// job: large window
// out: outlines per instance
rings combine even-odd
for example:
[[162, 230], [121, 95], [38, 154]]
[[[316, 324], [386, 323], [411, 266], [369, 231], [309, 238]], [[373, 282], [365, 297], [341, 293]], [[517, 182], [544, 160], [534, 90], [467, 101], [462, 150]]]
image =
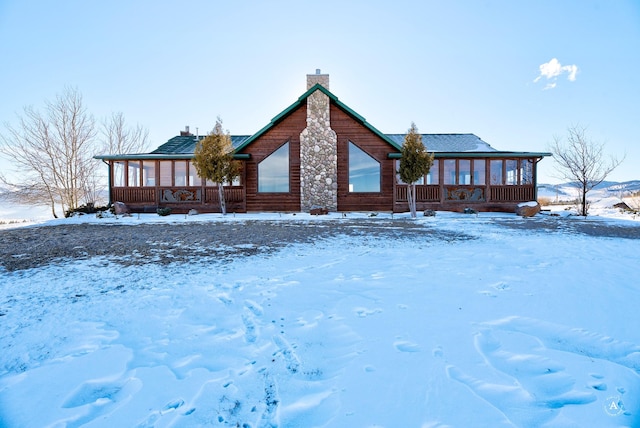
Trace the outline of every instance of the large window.
[[[431, 167], [428, 173], [424, 176], [419, 179], [415, 184], [418, 185], [439, 185], [439, 161], [436, 159], [434, 159]], [[398, 185], [399, 184], [406, 184], [400, 178], [399, 172], [396, 175]], [[396, 171], [399, 171], [400, 165], [400, 160], [396, 160]]]
[[134, 161], [128, 161], [128, 186], [132, 187], [136, 187], [140, 186], [140, 173], [141, 163]]
[[258, 165], [258, 192], [263, 192], [284, 193], [289, 192], [289, 143], [287, 142], [263, 160]]
[[486, 163], [484, 159], [474, 159], [473, 162], [473, 181], [474, 185], [485, 185], [485, 167]]
[[155, 179], [156, 181], [155, 172], [156, 168], [155, 167], [155, 161], [144, 161], [143, 164], [143, 186], [155, 186]]
[[504, 184], [511, 185], [518, 185], [518, 161], [514, 159], [507, 159], [506, 162], [506, 183]]
[[113, 165], [113, 181], [114, 179], [113, 186], [116, 187], [121, 187], [125, 186], [125, 169], [126, 161], [116, 161]]
[[172, 186], [172, 161], [159, 161], [160, 169], [160, 186]]
[[471, 185], [471, 161], [466, 159], [462, 159], [458, 161], [458, 185]]
[[[444, 184], [449, 185], [471, 185], [480, 186], [485, 184], [486, 167], [484, 159], [444, 159], [443, 164]], [[429, 184], [438, 184], [438, 164], [435, 160], [431, 170], [435, 175], [433, 183], [428, 181]]]
[[455, 159], [446, 159], [443, 161], [444, 171], [444, 184], [449, 185], [456, 184], [456, 163]]
[[491, 185], [528, 185], [533, 184], [534, 163], [534, 159], [508, 159], [504, 160], [491, 160], [490, 165], [490, 173]]
[[[400, 166], [400, 160], [396, 160], [396, 171], [397, 171], [396, 175], [396, 179], [398, 184], [411, 184], [409, 183], [404, 183], [400, 177], [400, 172], [399, 174]], [[424, 177], [420, 177], [415, 183], [417, 185], [423, 185], [424, 183]]]
[[187, 161], [175, 161], [174, 168], [174, 186], [187, 186]]
[[525, 185], [528, 184], [533, 184], [533, 169], [534, 161], [531, 159], [522, 159], [521, 162], [521, 184]]
[[197, 171], [195, 165], [191, 162], [189, 162], [189, 186], [201, 186], [202, 182], [201, 178], [198, 176]]
[[490, 185], [503, 185], [503, 160], [490, 160]]
[[381, 175], [379, 162], [351, 142], [349, 142], [349, 192], [380, 192], [380, 183]]
[[431, 185], [435, 185], [439, 184], [439, 160], [435, 159], [434, 159], [431, 167], [426, 177], [426, 184]]

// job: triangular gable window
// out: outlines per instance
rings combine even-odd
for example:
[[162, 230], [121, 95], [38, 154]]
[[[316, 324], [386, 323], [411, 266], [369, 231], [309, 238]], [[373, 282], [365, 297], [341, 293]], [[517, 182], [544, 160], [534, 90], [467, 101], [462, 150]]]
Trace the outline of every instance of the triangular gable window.
[[258, 192], [265, 193], [285, 193], [289, 192], [289, 144], [288, 141], [258, 164]]
[[381, 177], [380, 168], [380, 163], [368, 154], [351, 142], [349, 142], [349, 192], [380, 192], [380, 181]]

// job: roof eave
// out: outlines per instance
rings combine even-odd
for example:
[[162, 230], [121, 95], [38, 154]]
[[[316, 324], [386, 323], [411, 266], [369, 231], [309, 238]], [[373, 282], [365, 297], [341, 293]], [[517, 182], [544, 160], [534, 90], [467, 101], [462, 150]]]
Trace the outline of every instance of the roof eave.
[[488, 152], [434, 152], [435, 158], [532, 158], [530, 157], [541, 158], [551, 156], [553, 155], [551, 153], [541, 152], [521, 152], [499, 151], [492, 151]]
[[[541, 158], [553, 156], [552, 153], [544, 152], [516, 152], [494, 151], [489, 152], [431, 152], [436, 159], [449, 158]], [[401, 159], [401, 153], [389, 153], [387, 158], [394, 159]]]
[[[189, 160], [193, 159], [194, 155], [193, 153], [183, 153], [179, 154], [142, 154], [120, 155], [98, 155], [93, 158], [96, 159], [105, 161], [144, 160]], [[235, 153], [232, 158], [239, 160], [245, 160], [250, 159], [251, 155], [249, 154], [241, 154]]]

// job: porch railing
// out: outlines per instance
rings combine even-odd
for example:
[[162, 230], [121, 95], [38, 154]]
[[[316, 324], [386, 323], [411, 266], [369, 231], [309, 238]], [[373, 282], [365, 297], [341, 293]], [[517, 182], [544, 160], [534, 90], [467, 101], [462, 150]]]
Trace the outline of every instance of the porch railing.
[[138, 203], [147, 203], [154, 204], [156, 199], [156, 187], [117, 187], [112, 189], [112, 198], [114, 202], [117, 201], [128, 203], [133, 202]]
[[[120, 201], [126, 203], [145, 204], [188, 203], [219, 203], [218, 191], [217, 187], [205, 187], [203, 192], [201, 187], [114, 187], [112, 190], [112, 197], [113, 201]], [[224, 189], [226, 202], [243, 202], [245, 193], [243, 186], [225, 186]], [[202, 200], [202, 192], [204, 195], [204, 200]]]
[[534, 186], [522, 186], [510, 185], [508, 186], [490, 186], [490, 197], [491, 201], [532, 201], [535, 197], [535, 191]]
[[[508, 185], [504, 186], [489, 186], [489, 200], [500, 202], [530, 201], [535, 199], [535, 188], [531, 185]], [[439, 185], [416, 185], [416, 202], [438, 202], [441, 198], [441, 189]], [[407, 185], [396, 185], [395, 192], [395, 202], [401, 202], [407, 201]], [[451, 189], [447, 188], [445, 195], [445, 199], [450, 200], [473, 200], [484, 201], [486, 196], [482, 193], [481, 197], [455, 198], [451, 198]], [[484, 192], [485, 187], [478, 187], [474, 189], [479, 189]]]
[[[224, 189], [225, 198], [225, 202], [244, 202], [244, 186], [225, 186]], [[205, 202], [219, 203], [219, 195], [217, 187], [206, 187], [205, 190]]]
[[[440, 201], [440, 187], [437, 185], [416, 185], [416, 201]], [[407, 201], [407, 195], [408, 185], [397, 185], [395, 193], [395, 201]]]

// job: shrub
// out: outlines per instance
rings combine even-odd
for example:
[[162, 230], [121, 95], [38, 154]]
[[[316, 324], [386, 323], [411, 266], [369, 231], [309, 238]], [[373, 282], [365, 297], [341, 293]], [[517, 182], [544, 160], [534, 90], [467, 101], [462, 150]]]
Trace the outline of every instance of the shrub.
[[171, 214], [171, 208], [167, 207], [163, 207], [165, 208], [158, 208], [157, 210], [157, 214], [160, 216], [167, 216]]
[[92, 214], [107, 211], [110, 209], [107, 207], [95, 206], [91, 203], [86, 204], [78, 207], [64, 212], [66, 218], [72, 217], [76, 215], [83, 214]]

